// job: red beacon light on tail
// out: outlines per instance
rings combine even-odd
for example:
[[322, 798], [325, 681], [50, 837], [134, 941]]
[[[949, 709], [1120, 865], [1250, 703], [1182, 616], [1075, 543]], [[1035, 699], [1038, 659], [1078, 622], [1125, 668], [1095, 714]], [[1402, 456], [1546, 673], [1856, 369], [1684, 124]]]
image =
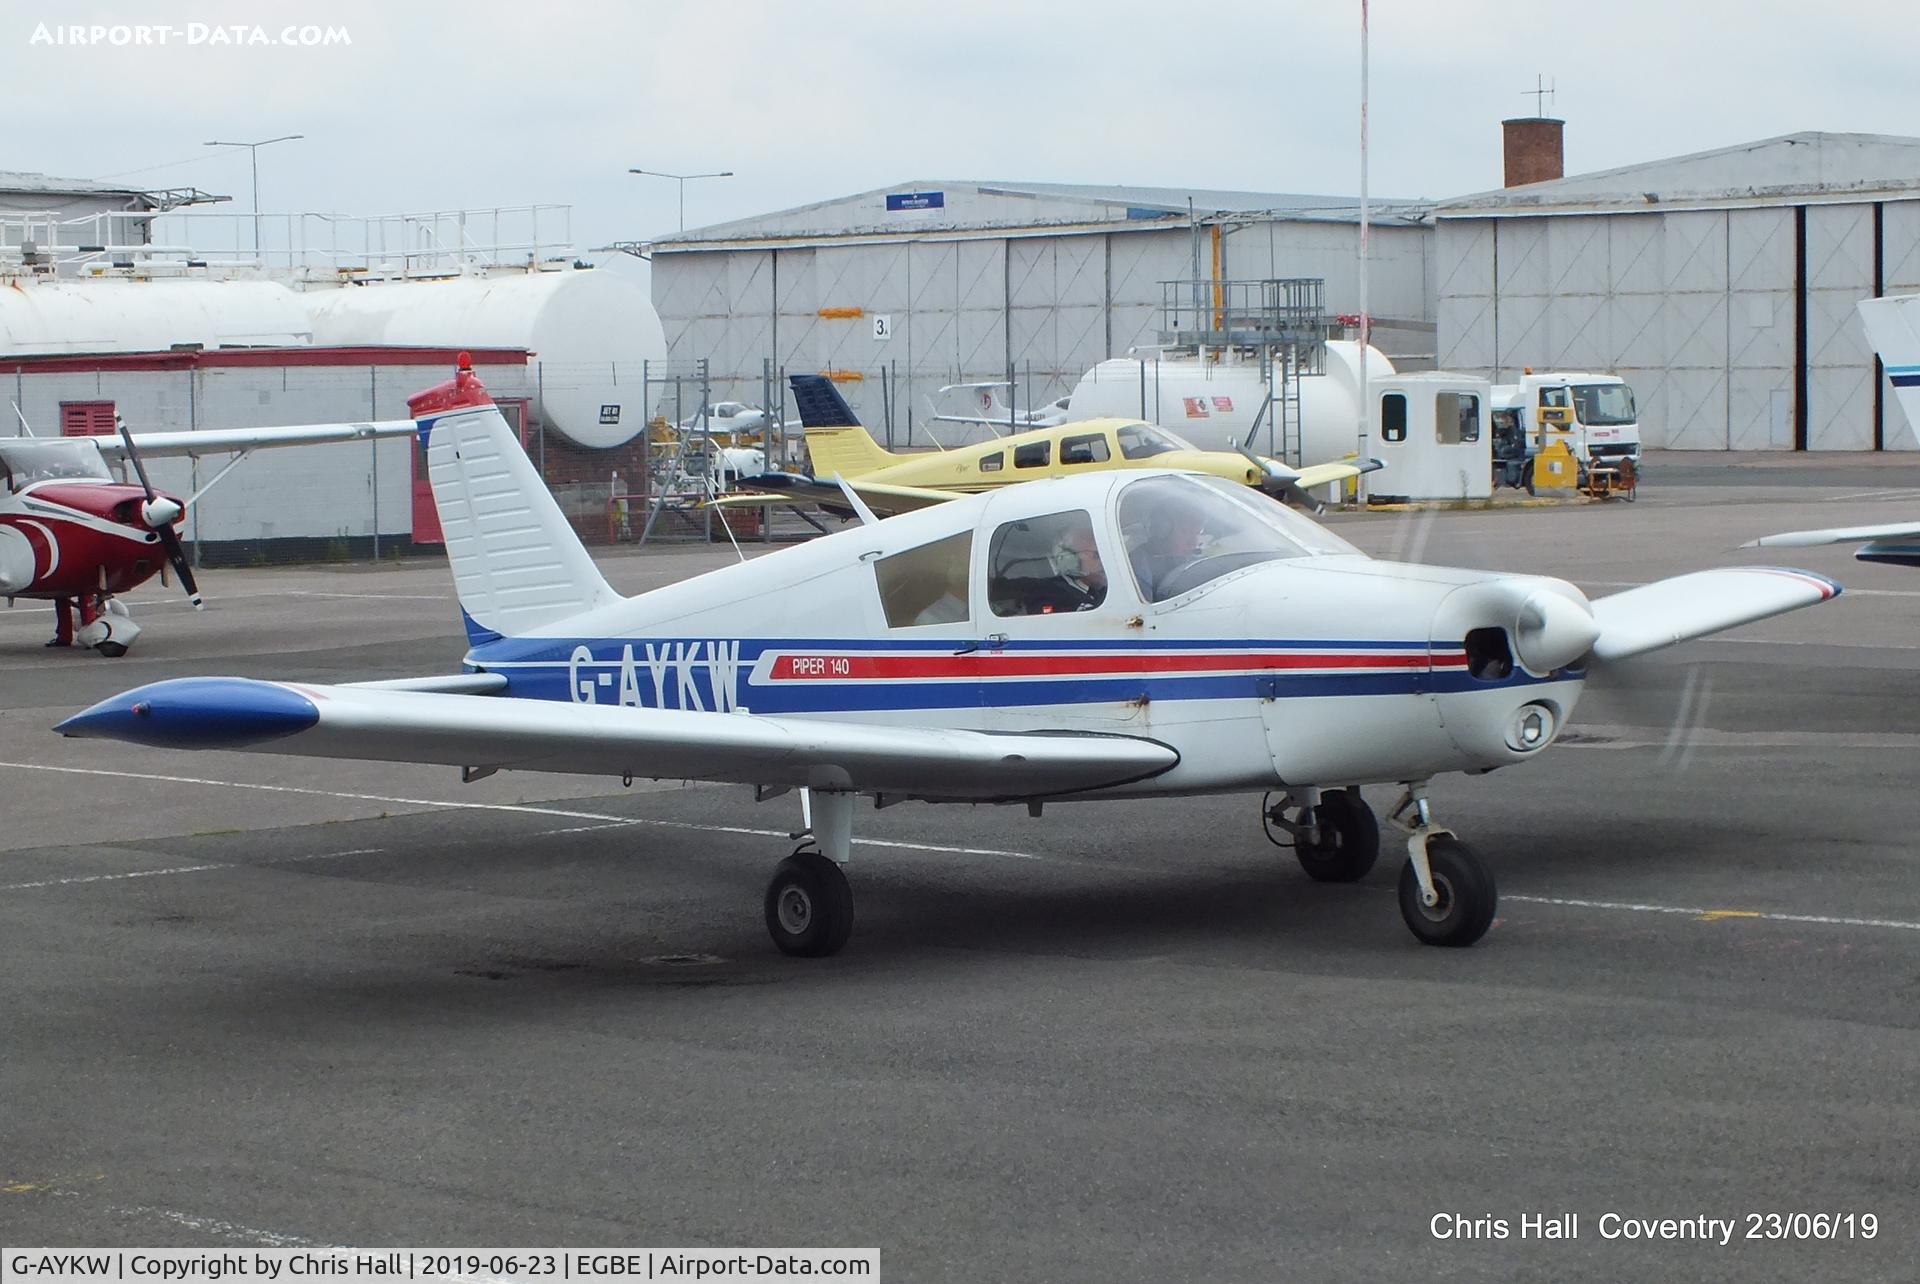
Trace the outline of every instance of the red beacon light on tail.
[[490, 395], [473, 369], [471, 353], [463, 351], [458, 354], [456, 371], [454, 377], [410, 397], [408, 401], [409, 413], [416, 420], [459, 408], [492, 404]]

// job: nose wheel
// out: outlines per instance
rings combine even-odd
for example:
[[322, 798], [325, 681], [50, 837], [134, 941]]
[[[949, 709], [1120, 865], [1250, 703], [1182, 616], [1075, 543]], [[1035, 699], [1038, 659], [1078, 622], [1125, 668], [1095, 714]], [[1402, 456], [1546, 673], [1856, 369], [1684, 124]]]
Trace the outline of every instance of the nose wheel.
[[1493, 874], [1476, 853], [1449, 830], [1432, 823], [1422, 783], [1411, 785], [1389, 818], [1408, 830], [1408, 861], [1399, 879], [1398, 898], [1404, 922], [1420, 941], [1434, 946], [1462, 947], [1474, 944], [1489, 930], [1497, 912], [1497, 891]]

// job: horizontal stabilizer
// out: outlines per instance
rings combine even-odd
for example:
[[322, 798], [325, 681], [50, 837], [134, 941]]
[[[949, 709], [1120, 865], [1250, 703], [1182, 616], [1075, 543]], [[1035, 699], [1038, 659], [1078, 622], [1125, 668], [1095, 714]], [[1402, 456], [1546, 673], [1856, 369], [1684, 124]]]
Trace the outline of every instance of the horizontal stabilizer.
[[[734, 484], [738, 492], [708, 502], [724, 507], [807, 502], [842, 511], [848, 508], [845, 494], [834, 481], [789, 473], [771, 473], [738, 479]], [[960, 493], [926, 488], [855, 480], [848, 483], [859, 497], [880, 516], [888, 516], [920, 509], [961, 497]]]
[[[413, 435], [418, 425], [411, 419], [259, 428], [213, 429], [200, 431], [132, 433], [134, 443], [141, 455], [149, 458], [221, 454], [263, 448], [324, 444]], [[127, 455], [123, 439], [103, 436], [96, 440], [101, 452], [108, 460], [119, 460]]]
[[1592, 601], [1592, 615], [1601, 632], [1590, 653], [1597, 662], [1624, 659], [1829, 600], [1841, 593], [1841, 585], [1815, 573], [1785, 568], [1747, 567], [1701, 571], [1663, 580]]
[[1118, 786], [1159, 774], [1177, 764], [1179, 754], [1160, 742], [1122, 735], [989, 732], [867, 725], [729, 712], [703, 712], [217, 677], [173, 679], [126, 691], [62, 722], [54, 729], [68, 736], [112, 739], [159, 747], [242, 750], [359, 760], [432, 763], [468, 767], [847, 789], [936, 799], [981, 800], [1041, 797]]

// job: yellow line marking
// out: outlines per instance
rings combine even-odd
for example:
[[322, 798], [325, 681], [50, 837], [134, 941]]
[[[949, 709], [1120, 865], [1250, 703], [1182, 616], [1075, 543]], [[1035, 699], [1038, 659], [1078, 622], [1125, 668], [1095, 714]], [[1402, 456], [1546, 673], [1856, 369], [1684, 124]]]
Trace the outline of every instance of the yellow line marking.
[[1746, 919], [1757, 919], [1763, 917], [1759, 911], [1733, 910], [1709, 910], [1700, 914], [1697, 921], [1703, 922], [1715, 922], [1727, 919], [1737, 918]]
[[39, 1181], [16, 1181], [0, 1184], [0, 1193], [13, 1194], [20, 1194], [50, 1191], [71, 1186], [79, 1183], [104, 1180], [104, 1173], [96, 1173], [60, 1177]]

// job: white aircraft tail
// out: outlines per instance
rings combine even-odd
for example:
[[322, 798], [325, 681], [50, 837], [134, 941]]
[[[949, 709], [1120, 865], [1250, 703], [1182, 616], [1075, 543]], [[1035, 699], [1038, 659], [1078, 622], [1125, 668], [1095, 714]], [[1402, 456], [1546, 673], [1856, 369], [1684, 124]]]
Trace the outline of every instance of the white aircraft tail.
[[1920, 445], [1920, 294], [1862, 300], [1857, 306], [1864, 323], [1869, 343], [1879, 354], [1916, 440]]
[[476, 645], [492, 637], [523, 634], [620, 599], [604, 579], [497, 408], [488, 401], [420, 419], [420, 431], [426, 436], [428, 471], [458, 595], [471, 641]]

